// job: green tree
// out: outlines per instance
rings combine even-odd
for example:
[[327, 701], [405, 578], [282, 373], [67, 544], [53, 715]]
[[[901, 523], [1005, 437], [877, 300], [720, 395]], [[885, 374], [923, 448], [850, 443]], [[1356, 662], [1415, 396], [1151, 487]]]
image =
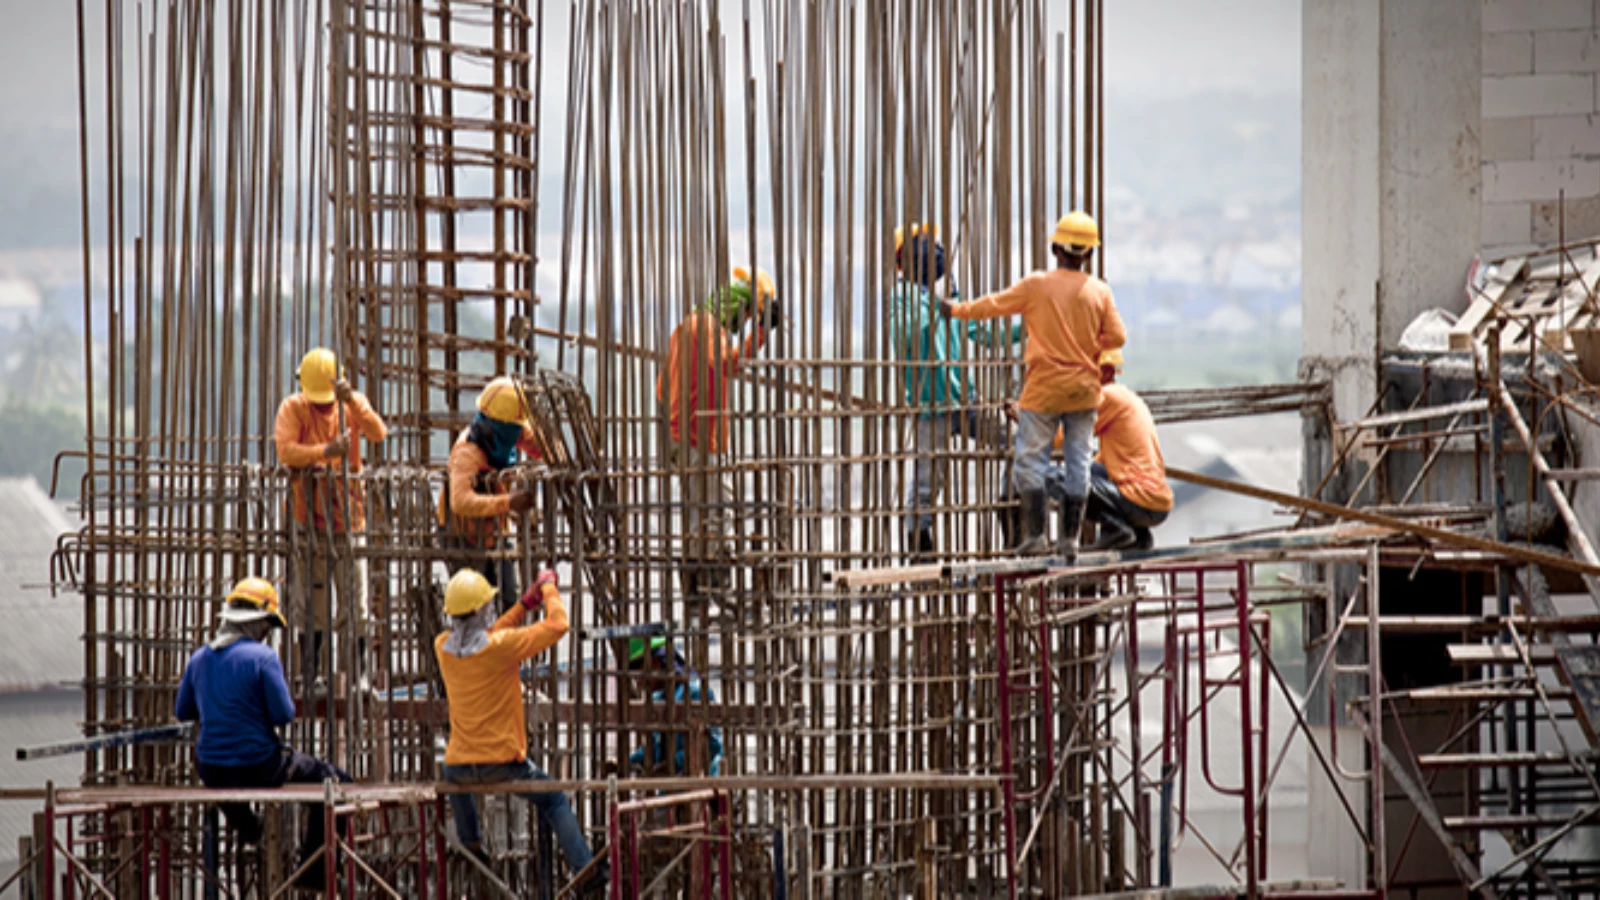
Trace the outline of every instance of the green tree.
[[[0, 434], [7, 436], [0, 444], [0, 476], [14, 477], [31, 476], [45, 489], [49, 489], [56, 457], [62, 450], [82, 450], [84, 446], [84, 429], [82, 413], [9, 402], [0, 407]], [[57, 497], [75, 500], [79, 495], [79, 487], [84, 468], [82, 458], [70, 458], [62, 461]]]

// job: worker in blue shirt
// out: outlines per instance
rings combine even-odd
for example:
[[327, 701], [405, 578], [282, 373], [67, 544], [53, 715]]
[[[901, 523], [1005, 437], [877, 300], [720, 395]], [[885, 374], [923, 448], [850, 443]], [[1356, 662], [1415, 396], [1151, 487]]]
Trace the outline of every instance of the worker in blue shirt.
[[[902, 376], [906, 406], [915, 409], [912, 480], [907, 490], [903, 551], [907, 559], [926, 559], [934, 553], [934, 505], [942, 492], [948, 466], [946, 458], [952, 435], [979, 437], [981, 419], [972, 405], [978, 397], [962, 364], [963, 339], [982, 347], [996, 339], [1009, 343], [1021, 342], [1025, 332], [1020, 322], [997, 334], [983, 321], [973, 321], [961, 326], [938, 314], [939, 299], [960, 300], [959, 290], [952, 286], [946, 267], [946, 254], [934, 227], [923, 223], [895, 229], [894, 254], [897, 276], [890, 298], [891, 347], [896, 358], [906, 364]], [[994, 442], [1000, 443], [998, 417], [991, 417]]]
[[[642, 673], [650, 703], [667, 704], [669, 692], [674, 705], [715, 703], [715, 696], [709, 687], [703, 687], [699, 677], [688, 668], [682, 656], [669, 646], [666, 637], [631, 638], [628, 645], [630, 671]], [[629, 756], [630, 768], [663, 774], [686, 775], [687, 733], [683, 730], [676, 733], [670, 766], [667, 771], [667, 736], [662, 732], [651, 733], [644, 746], [638, 748]], [[705, 774], [720, 775], [723, 752], [721, 728], [713, 726], [708, 729], [708, 762]]]
[[[340, 768], [283, 746], [275, 729], [293, 721], [295, 710], [277, 651], [263, 642], [272, 629], [285, 627], [274, 586], [262, 578], [250, 577], [239, 582], [227, 597], [215, 638], [193, 653], [181, 677], [175, 712], [180, 721], [199, 721], [196, 745], [197, 770], [203, 784], [212, 789], [279, 787], [286, 783], [322, 783], [330, 778], [349, 783], [352, 778]], [[244, 843], [256, 843], [262, 838], [262, 822], [245, 803], [224, 803], [221, 811]], [[324, 813], [319, 803], [311, 811], [299, 859], [301, 865], [324, 845]], [[320, 857], [295, 882], [320, 888], [324, 881], [324, 860]]]

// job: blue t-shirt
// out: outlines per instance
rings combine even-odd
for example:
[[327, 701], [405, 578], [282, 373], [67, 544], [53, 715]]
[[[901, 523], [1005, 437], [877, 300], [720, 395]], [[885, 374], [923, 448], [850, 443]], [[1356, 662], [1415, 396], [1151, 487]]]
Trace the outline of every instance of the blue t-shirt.
[[274, 727], [288, 724], [294, 718], [295, 710], [278, 656], [272, 648], [255, 640], [241, 639], [218, 652], [207, 646], [195, 651], [183, 673], [176, 703], [176, 717], [181, 721], [200, 721], [196, 750], [197, 759], [205, 764], [236, 767], [259, 765], [281, 749]]

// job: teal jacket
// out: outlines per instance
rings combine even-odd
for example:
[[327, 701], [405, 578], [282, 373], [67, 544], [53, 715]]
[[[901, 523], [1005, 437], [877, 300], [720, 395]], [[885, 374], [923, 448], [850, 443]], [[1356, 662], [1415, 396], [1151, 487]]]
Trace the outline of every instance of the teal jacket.
[[[987, 321], [958, 322], [944, 318], [938, 311], [937, 300], [925, 287], [904, 277], [898, 277], [891, 295], [891, 339], [896, 359], [908, 362], [957, 362], [961, 360], [961, 345], [958, 328], [964, 324], [967, 338], [974, 343], [990, 343], [992, 333]], [[966, 368], [959, 366], [906, 366], [904, 373], [906, 404], [912, 406], [947, 409], [961, 407], [968, 401], [969, 387]], [[1007, 340], [1011, 343], [1020, 342], [1025, 332], [1019, 321], [1011, 327]], [[951, 289], [950, 300], [960, 302], [959, 291]]]

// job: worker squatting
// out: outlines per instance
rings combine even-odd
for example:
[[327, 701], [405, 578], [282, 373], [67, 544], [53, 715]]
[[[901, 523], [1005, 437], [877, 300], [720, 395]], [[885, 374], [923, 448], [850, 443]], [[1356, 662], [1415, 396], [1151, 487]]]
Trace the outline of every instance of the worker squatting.
[[[1026, 342], [1021, 396], [1000, 404], [1014, 424], [1001, 522], [1010, 554], [1075, 557], [1085, 517], [1100, 527], [1092, 550], [1148, 549], [1173, 504], [1151, 413], [1137, 394], [1116, 382], [1126, 335], [1109, 287], [1087, 270], [1100, 238], [1093, 218], [1076, 211], [1060, 219], [1048, 239], [1055, 268], [1033, 273], [1000, 292], [963, 303], [935, 230], [923, 224], [896, 229], [892, 246], [897, 275], [890, 301], [892, 346], [903, 368], [905, 404], [913, 410], [913, 474], [905, 499], [904, 554], [915, 559], [936, 553], [933, 509], [943, 489], [946, 453], [953, 438], [980, 439], [986, 409], [960, 362], [964, 345]], [[456, 565], [443, 595], [446, 626], [433, 645], [448, 701], [450, 730], [443, 768], [444, 780], [463, 784], [545, 780], [528, 756], [522, 664], [554, 646], [568, 633], [568, 617], [554, 571], [544, 571], [519, 595], [513, 563], [497, 552], [512, 532], [511, 518], [529, 511], [535, 499], [529, 490], [506, 489], [496, 475], [543, 454], [520, 383], [500, 376], [478, 395], [476, 416], [453, 444], [437, 509], [438, 542]], [[329, 625], [342, 613], [357, 636], [368, 633], [365, 572], [358, 562], [365, 524], [361, 442], [383, 442], [388, 428], [370, 402], [341, 376], [334, 353], [320, 347], [306, 354], [298, 370], [300, 391], [282, 402], [274, 427], [278, 459], [291, 473], [287, 588], [311, 613], [300, 626], [306, 688], [312, 696], [325, 693], [334, 657]], [[733, 487], [722, 469], [728, 443], [729, 383], [783, 321], [775, 284], [767, 273], [736, 268], [731, 279], [676, 326], [656, 385], [666, 461], [681, 473], [688, 591], [728, 587], [717, 561], [725, 556]], [[273, 630], [289, 626], [272, 583], [250, 576], [227, 595], [214, 638], [192, 655], [180, 684], [175, 715], [200, 724], [195, 766], [204, 785], [215, 788], [274, 787], [293, 782], [350, 781], [347, 772], [284, 745], [277, 732], [296, 712], [279, 656], [265, 641]], [[630, 639], [626, 663], [655, 704], [714, 699], [666, 637]], [[529, 793], [573, 873], [591, 870], [579, 890], [599, 893], [608, 882], [607, 863], [597, 864], [569, 800], [560, 793]], [[662, 774], [720, 774], [723, 754], [720, 729], [711, 728], [708, 759], [691, 766], [684, 735], [652, 734], [629, 758], [633, 769]], [[458, 849], [487, 863], [473, 793], [450, 795]], [[300, 852], [297, 881], [323, 884], [323, 815], [313, 809]], [[263, 826], [246, 804], [225, 804], [222, 811], [241, 842], [260, 841]], [[353, 649], [358, 690], [368, 690], [368, 642], [358, 636]], [[1056, 540], [1049, 541], [1047, 515], [1053, 502], [1060, 516]], [[502, 610], [496, 598], [519, 598]]]

